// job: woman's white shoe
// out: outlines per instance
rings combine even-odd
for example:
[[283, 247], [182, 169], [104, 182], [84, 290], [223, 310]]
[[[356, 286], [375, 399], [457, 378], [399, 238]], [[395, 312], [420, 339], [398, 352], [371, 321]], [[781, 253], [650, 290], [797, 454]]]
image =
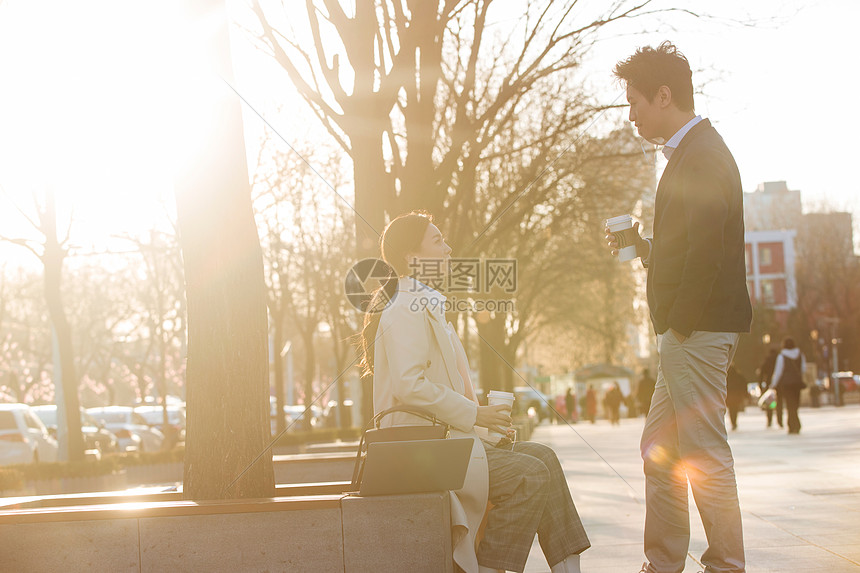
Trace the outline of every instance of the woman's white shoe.
[[580, 564], [580, 554], [572, 554], [562, 561], [551, 567], [551, 573], [581, 573]]

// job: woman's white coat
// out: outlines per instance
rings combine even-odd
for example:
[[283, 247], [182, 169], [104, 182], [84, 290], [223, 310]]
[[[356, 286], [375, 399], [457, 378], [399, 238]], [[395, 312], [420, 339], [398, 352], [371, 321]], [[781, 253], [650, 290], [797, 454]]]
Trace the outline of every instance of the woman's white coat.
[[[474, 445], [464, 487], [451, 493], [452, 535], [455, 561], [461, 568], [470, 573], [478, 571], [475, 549], [475, 535], [485, 512], [488, 493], [488, 471], [485, 451], [474, 426], [477, 414], [477, 403], [465, 395], [466, 383], [457, 364], [457, 354], [466, 355], [457, 335], [452, 336], [441, 308], [445, 300], [439, 293], [412, 279], [401, 278], [396, 296], [381, 315], [374, 348], [374, 412], [400, 405], [416, 406], [428, 411], [452, 426], [451, 437], [472, 437]], [[428, 423], [406, 413], [396, 413], [383, 420], [383, 426]]]

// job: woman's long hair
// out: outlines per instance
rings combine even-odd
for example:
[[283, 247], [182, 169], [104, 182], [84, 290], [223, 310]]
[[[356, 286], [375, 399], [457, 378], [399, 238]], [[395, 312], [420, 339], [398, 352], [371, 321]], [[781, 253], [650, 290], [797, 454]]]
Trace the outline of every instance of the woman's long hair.
[[[408, 259], [408, 255], [419, 250], [427, 229], [432, 222], [432, 215], [424, 211], [412, 211], [412, 212], [398, 216], [387, 225], [380, 240], [382, 258], [397, 274], [390, 279], [396, 281], [401, 277], [411, 275]], [[373, 293], [364, 317], [362, 330], [358, 336], [362, 357], [360, 365], [362, 376], [373, 375], [374, 359], [373, 347], [377, 334], [381, 313], [387, 303], [383, 285]]]

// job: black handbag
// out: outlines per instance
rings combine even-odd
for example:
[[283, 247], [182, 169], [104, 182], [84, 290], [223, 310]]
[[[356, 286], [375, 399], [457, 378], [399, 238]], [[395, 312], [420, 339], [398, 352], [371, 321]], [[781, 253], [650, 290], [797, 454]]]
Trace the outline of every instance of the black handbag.
[[[369, 443], [422, 440], [443, 439], [448, 437], [450, 426], [437, 418], [432, 414], [419, 408], [406, 406], [397, 406], [385, 410], [375, 415], [363, 433], [359, 445], [350, 490], [355, 491], [359, 490], [364, 469], [367, 447]], [[429, 421], [432, 425], [405, 425], [380, 428], [381, 421], [385, 416], [397, 412], [405, 412]]]

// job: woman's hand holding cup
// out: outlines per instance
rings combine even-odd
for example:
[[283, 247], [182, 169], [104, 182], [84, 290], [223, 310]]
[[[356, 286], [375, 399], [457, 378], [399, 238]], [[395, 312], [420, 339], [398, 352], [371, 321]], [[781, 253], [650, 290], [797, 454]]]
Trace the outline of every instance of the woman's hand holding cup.
[[508, 428], [512, 425], [511, 410], [511, 406], [507, 404], [494, 404], [496, 405], [480, 406], [477, 407], [477, 417], [475, 425], [486, 428], [493, 432], [505, 435]]

